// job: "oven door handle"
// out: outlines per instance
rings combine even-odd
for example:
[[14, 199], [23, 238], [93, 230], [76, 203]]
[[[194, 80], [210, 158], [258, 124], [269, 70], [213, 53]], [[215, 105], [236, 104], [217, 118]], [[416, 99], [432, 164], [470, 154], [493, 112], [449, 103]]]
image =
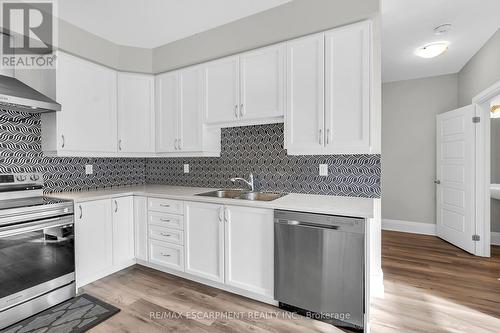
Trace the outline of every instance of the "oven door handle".
[[0, 238], [30, 232], [44, 229], [49, 228], [74, 224], [73, 216], [67, 216], [65, 217], [61, 217], [32, 222], [8, 226], [0, 228]]

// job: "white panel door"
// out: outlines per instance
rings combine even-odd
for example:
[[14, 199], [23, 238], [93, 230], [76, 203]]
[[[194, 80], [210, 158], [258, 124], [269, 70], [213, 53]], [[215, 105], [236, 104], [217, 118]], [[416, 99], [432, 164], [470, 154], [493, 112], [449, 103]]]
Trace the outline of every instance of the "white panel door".
[[362, 22], [333, 30], [325, 34], [326, 45], [325, 73], [325, 142], [327, 151], [334, 153], [352, 152], [370, 153], [370, 22]]
[[131, 262], [135, 257], [134, 228], [134, 205], [133, 196], [129, 196], [112, 199], [113, 221], [113, 265], [118, 266]]
[[135, 252], [135, 256], [137, 259], [147, 261], [148, 259], [148, 219], [147, 202], [147, 198], [139, 196], [134, 196], [134, 223], [135, 227], [134, 234]]
[[474, 139], [475, 131], [473, 122], [474, 110], [473, 106], [467, 106], [437, 116], [437, 209], [437, 233], [439, 237], [469, 252], [474, 253], [475, 245], [472, 237], [475, 231], [474, 208], [474, 179], [475, 143]]
[[224, 260], [224, 236], [223, 209], [222, 205], [190, 202], [185, 202], [184, 209], [185, 233], [185, 272], [214, 281], [223, 282]]
[[182, 151], [202, 151], [203, 125], [203, 113], [202, 109], [203, 103], [203, 73], [201, 67], [195, 67], [186, 69], [180, 71], [180, 99], [181, 105], [178, 120], [178, 148]]
[[287, 53], [287, 97], [285, 121], [285, 143], [289, 153], [302, 152], [321, 153], [324, 148], [324, 34], [317, 34], [294, 40], [286, 43]]
[[285, 66], [285, 44], [259, 49], [251, 52], [245, 53], [240, 56], [241, 96], [239, 111], [240, 120], [251, 120], [269, 118], [282, 117], [284, 113], [284, 103], [285, 83], [284, 78]]
[[225, 206], [225, 283], [232, 286], [246, 290], [272, 298], [274, 294], [274, 233], [273, 210], [242, 207], [236, 206]]
[[75, 251], [76, 277], [77, 285], [81, 286], [102, 277], [111, 269], [113, 263], [112, 258], [113, 248], [112, 225], [111, 200], [99, 200], [80, 203], [75, 205]]
[[118, 152], [142, 153], [154, 151], [154, 76], [148, 75], [129, 73], [118, 73]]
[[179, 76], [178, 72], [173, 72], [169, 73], [157, 75], [155, 85], [156, 93], [156, 152], [172, 152], [177, 151], [177, 125], [178, 121], [177, 119], [180, 105], [179, 96]]
[[117, 97], [117, 73], [111, 69], [59, 52], [57, 74], [57, 100], [62, 106], [62, 111], [57, 113], [58, 125], [58, 149], [66, 151], [103, 152], [117, 152]]
[[206, 93], [204, 109], [205, 109], [205, 122], [210, 124], [217, 123], [231, 122], [239, 118], [239, 58], [237, 56], [226, 58], [205, 64], [204, 75]]

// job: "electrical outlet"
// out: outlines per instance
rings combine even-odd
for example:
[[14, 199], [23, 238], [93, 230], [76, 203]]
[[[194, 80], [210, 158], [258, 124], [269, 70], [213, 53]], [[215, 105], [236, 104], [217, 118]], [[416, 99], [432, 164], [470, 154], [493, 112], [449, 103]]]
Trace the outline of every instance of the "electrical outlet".
[[86, 175], [90, 175], [93, 174], [93, 165], [85, 165], [85, 171]]
[[183, 167], [184, 173], [189, 173], [190, 171], [189, 164], [184, 164]]
[[319, 167], [319, 175], [322, 176], [328, 176], [328, 165], [326, 164], [320, 164]]

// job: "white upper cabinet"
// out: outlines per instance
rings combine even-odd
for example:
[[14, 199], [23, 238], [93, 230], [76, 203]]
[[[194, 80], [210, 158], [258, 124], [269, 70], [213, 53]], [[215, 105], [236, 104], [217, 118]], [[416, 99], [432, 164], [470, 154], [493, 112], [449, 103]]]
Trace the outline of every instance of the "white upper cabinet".
[[177, 121], [179, 105], [179, 77], [178, 72], [171, 72], [156, 76], [155, 88], [156, 90], [156, 151], [161, 153], [168, 152], [172, 152], [176, 151], [177, 143]]
[[239, 126], [283, 121], [284, 107], [284, 75], [285, 53], [284, 44], [259, 49], [236, 56], [226, 58], [209, 63], [205, 65], [205, 83], [206, 87], [205, 110], [205, 123], [223, 126]]
[[206, 90], [205, 105], [205, 120], [206, 124], [225, 123], [231, 122], [238, 119], [239, 113], [239, 57], [235, 56], [204, 64], [204, 77]]
[[220, 128], [207, 128], [203, 123], [203, 103], [205, 92], [203, 81], [203, 71], [201, 67], [195, 66], [184, 69], [159, 75], [156, 79], [156, 134], [156, 153], [170, 153], [166, 156], [218, 156], [220, 152]]
[[241, 85], [239, 113], [239, 119], [243, 121], [283, 117], [284, 111], [284, 83], [285, 47], [283, 43], [278, 45], [269, 47], [246, 53], [240, 56], [240, 79]]
[[116, 72], [108, 68], [59, 52], [58, 57], [58, 66], [56, 76], [56, 99], [62, 106], [62, 110], [43, 120], [57, 122], [50, 124], [45, 124], [50, 128], [53, 141], [44, 143], [44, 149], [54, 153], [62, 152], [63, 156], [81, 152], [106, 153], [117, 153], [117, 107], [116, 103], [117, 85], [117, 76]]
[[371, 153], [371, 94], [370, 90], [372, 77], [371, 72], [371, 22], [365, 21], [318, 34], [287, 42], [287, 99], [285, 135], [285, 144], [288, 154], [294, 155], [360, 153]]
[[203, 142], [203, 115], [202, 111], [203, 95], [203, 88], [202, 71], [200, 67], [195, 67], [183, 70], [179, 72], [180, 86], [180, 106], [178, 118], [178, 141], [177, 145], [179, 150], [184, 151], [201, 151]]
[[121, 153], [141, 153], [154, 152], [154, 76], [148, 75], [129, 73], [118, 73], [118, 151]]
[[286, 142], [286, 148], [289, 150], [308, 151], [321, 151], [324, 146], [323, 138], [324, 124], [324, 38], [323, 33], [295, 40], [287, 43], [287, 108], [285, 138]]
[[366, 22], [336, 29], [325, 34], [326, 47], [325, 78], [325, 145], [327, 152], [369, 152], [370, 148], [370, 26]]

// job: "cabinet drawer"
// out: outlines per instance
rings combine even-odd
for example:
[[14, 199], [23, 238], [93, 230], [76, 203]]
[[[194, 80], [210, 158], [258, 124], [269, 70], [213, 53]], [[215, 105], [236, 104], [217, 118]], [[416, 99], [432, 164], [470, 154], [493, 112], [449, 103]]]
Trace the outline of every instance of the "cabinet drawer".
[[184, 271], [184, 259], [183, 246], [152, 240], [149, 241], [150, 261], [151, 263], [182, 271]]
[[183, 213], [183, 202], [181, 201], [165, 199], [155, 198], [148, 198], [148, 209], [152, 211], [155, 211], [169, 213], [178, 214], [182, 215]]
[[156, 212], [148, 212], [148, 220], [149, 224], [158, 225], [164, 227], [182, 230], [184, 229], [183, 216], [181, 215], [175, 215]]
[[172, 229], [167, 228], [156, 225], [149, 225], [149, 238], [157, 240], [167, 242], [180, 245], [183, 245], [183, 231]]

